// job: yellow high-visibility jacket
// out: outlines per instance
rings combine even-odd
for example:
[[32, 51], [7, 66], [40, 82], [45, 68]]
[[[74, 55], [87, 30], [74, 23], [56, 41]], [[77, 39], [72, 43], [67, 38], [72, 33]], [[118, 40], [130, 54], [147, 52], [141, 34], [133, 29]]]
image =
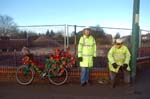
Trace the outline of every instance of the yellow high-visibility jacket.
[[96, 43], [94, 38], [93, 37], [93, 36], [86, 37], [84, 34], [80, 39], [79, 41], [78, 48], [78, 57], [82, 57], [83, 59], [82, 63], [81, 61], [80, 63], [80, 67], [92, 67], [93, 65], [93, 57], [96, 57]]
[[[119, 70], [120, 66], [122, 66], [124, 64], [128, 64], [127, 70], [130, 71], [131, 71], [129, 64], [131, 55], [127, 47], [123, 45], [122, 44], [121, 48], [118, 49], [114, 46], [116, 45], [112, 46], [113, 47], [109, 50], [108, 54], [107, 58], [108, 56], [108, 62], [109, 60], [108, 66], [109, 64], [109, 70], [117, 73]], [[115, 69], [112, 65], [113, 63], [117, 63], [115, 64], [120, 65]]]

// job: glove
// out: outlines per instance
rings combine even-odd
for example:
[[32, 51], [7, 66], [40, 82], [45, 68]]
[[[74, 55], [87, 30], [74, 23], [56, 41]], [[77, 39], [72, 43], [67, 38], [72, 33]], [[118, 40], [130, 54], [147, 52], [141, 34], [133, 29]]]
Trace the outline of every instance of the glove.
[[93, 61], [97, 60], [96, 59], [96, 57], [93, 57]]
[[115, 69], [119, 66], [115, 63], [112, 64]]
[[83, 58], [82, 57], [78, 57], [78, 61], [82, 62], [83, 60]]
[[128, 65], [129, 64], [123, 64], [123, 69], [127, 69]]

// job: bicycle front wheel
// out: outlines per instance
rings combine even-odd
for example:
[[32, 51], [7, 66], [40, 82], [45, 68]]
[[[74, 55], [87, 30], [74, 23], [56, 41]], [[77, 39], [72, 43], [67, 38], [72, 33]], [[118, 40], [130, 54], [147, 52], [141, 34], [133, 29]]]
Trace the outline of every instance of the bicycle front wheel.
[[31, 83], [33, 81], [35, 73], [34, 69], [32, 67], [25, 65], [21, 65], [23, 66], [18, 67], [16, 73], [16, 79], [19, 84], [23, 85], [27, 85]]
[[55, 74], [54, 71], [51, 67], [51, 69], [49, 69], [48, 74], [48, 78], [51, 83], [55, 85], [61, 85], [65, 83], [67, 81], [68, 77], [68, 72], [66, 68], [62, 68], [64, 69], [62, 70], [55, 71]]

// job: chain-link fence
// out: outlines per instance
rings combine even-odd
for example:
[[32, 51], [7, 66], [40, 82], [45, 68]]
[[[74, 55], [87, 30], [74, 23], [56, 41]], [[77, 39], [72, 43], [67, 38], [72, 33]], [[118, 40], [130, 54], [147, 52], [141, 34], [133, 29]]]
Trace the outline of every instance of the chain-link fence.
[[[11, 38], [5, 37], [1, 38], [0, 41], [0, 73], [5, 77], [0, 77], [3, 78], [8, 78], [9, 80], [15, 76], [14, 74], [17, 67], [21, 65], [22, 64], [22, 60], [23, 54], [22, 56], [21, 50], [24, 46], [29, 47], [29, 48], [34, 55], [34, 57], [39, 63], [44, 64], [45, 64], [45, 57], [50, 55], [55, 52], [54, 51], [55, 48], [64, 49], [69, 48], [70, 53], [71, 53], [77, 57], [78, 42], [82, 34], [82, 30], [88, 27], [86, 26], [69, 25], [63, 24], [65, 25], [45, 25], [25, 26], [18, 26], [17, 29], [17, 33], [14, 34]], [[95, 26], [88, 26], [92, 31], [92, 34], [96, 40], [97, 50], [97, 56], [95, 61], [94, 62], [94, 66], [92, 74], [93, 79], [97, 79], [97, 77], [104, 77], [108, 78], [107, 65], [108, 61], [107, 59], [107, 55], [108, 51], [113, 44], [114, 40], [114, 38], [119, 37], [120, 37], [124, 40], [124, 44], [128, 46], [129, 50], [131, 50], [131, 34], [132, 30], [131, 29], [121, 28], [103, 27]], [[139, 41], [138, 60], [139, 62], [140, 57], [145, 57], [150, 56], [150, 32], [146, 30], [141, 30], [140, 33], [141, 33]], [[73, 68], [71, 73], [70, 71], [70, 75], [78, 78], [80, 74], [78, 68]], [[79, 67], [79, 64], [77, 60], [76, 62], [77, 66], [75, 67]], [[9, 77], [5, 76], [8, 75]], [[141, 58], [144, 59], [146, 58]]]
[[12, 67], [19, 66], [21, 63], [22, 54], [21, 53], [21, 49], [24, 47], [29, 47], [32, 53], [36, 56], [37, 56], [39, 61], [44, 59], [42, 59], [42, 55], [47, 55], [53, 53], [53, 49], [59, 48], [62, 49], [66, 46], [66, 36], [67, 38], [66, 31], [66, 25], [36, 25], [32, 26], [18, 26], [17, 29], [18, 29], [14, 35], [9, 38], [6, 39], [6, 36], [4, 39], [4, 37], [0, 39], [0, 66], [3, 67]]
[[[37, 58], [40, 60], [44, 60], [45, 59], [41, 59], [43, 55], [48, 55], [51, 53], [53, 53], [53, 49], [58, 48], [62, 49], [66, 49], [66, 47], [70, 47], [70, 52], [77, 56], [77, 47], [79, 39], [80, 38], [82, 34], [82, 29], [87, 28], [87, 26], [68, 25], [63, 24], [65, 25], [44, 25], [24, 26], [18, 26], [18, 36], [16, 33], [16, 38], [14, 35], [14, 39], [5, 40], [1, 39], [0, 42], [1, 53], [0, 58], [0, 66], [9, 66], [18, 66], [20, 65], [21, 57], [22, 53], [21, 55], [20, 51], [24, 45], [25, 46], [29, 47], [32, 53], [39, 57], [41, 56], [41, 58]], [[131, 34], [132, 30], [131, 29], [121, 28], [103, 27], [95, 26], [88, 26], [88, 27], [92, 29], [93, 31], [92, 35], [95, 37], [97, 45], [97, 57], [94, 66], [97, 67], [106, 67], [107, 63], [107, 55], [109, 48], [112, 46], [113, 42], [113, 38], [118, 35], [117, 34], [124, 39], [124, 44], [131, 48]], [[139, 57], [146, 56], [150, 56], [149, 50], [150, 46], [150, 36], [149, 31], [145, 30], [141, 30], [141, 32], [139, 44], [139, 50], [138, 55]]]

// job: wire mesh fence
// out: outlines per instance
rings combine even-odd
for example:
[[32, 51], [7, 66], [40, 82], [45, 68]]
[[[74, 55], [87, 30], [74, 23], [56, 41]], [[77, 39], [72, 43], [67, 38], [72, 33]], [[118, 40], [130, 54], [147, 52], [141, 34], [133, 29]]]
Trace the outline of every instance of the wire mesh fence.
[[[30, 48], [31, 52], [33, 53], [38, 57], [45, 58], [41, 56], [48, 55], [49, 55], [53, 53], [53, 49], [58, 48], [62, 49], [66, 49], [68, 47], [70, 48], [70, 52], [77, 56], [77, 47], [79, 39], [80, 38], [82, 34], [82, 30], [87, 27], [85, 26], [69, 25], [63, 24], [65, 25], [43, 25], [23, 26], [18, 26], [18, 30], [21, 35], [22, 33], [22, 36], [16, 36], [16, 39], [2, 40], [1, 38], [0, 43], [1, 54], [0, 57], [0, 66], [18, 66], [21, 64], [20, 62], [22, 55], [20, 51], [21, 51], [22, 47], [26, 46]], [[97, 45], [97, 57], [95, 63], [94, 61], [94, 66], [97, 67], [106, 67], [107, 65], [107, 54], [109, 49], [112, 45], [113, 43], [113, 39], [115, 36], [115, 34], [119, 33], [122, 38], [125, 40], [124, 44], [128, 46], [130, 50], [131, 44], [131, 34], [132, 30], [131, 29], [121, 28], [103, 27], [95, 26], [88, 26], [88, 27], [94, 31], [97, 31], [91, 34], [95, 37]], [[141, 33], [139, 41], [139, 50], [138, 55], [139, 57], [148, 56], [150, 55], [149, 51], [150, 45], [149, 41], [150, 39], [149, 31], [145, 30], [141, 30]], [[96, 32], [102, 33], [102, 34], [99, 35], [98, 36]], [[104, 39], [103, 41], [99, 39]]]
[[[53, 53], [54, 53], [54, 49], [58, 48], [60, 49], [64, 49], [64, 50], [69, 47], [69, 52], [76, 56], [77, 58], [78, 41], [82, 34], [82, 30], [88, 27], [87, 26], [68, 25], [63, 24], [65, 25], [45, 25], [25, 26], [18, 26], [18, 34], [15, 36], [9, 39], [0, 39], [0, 73], [10, 74], [15, 73], [15, 70], [9, 70], [13, 68], [15, 69], [22, 64], [22, 59], [23, 55], [21, 52], [21, 50], [24, 46], [29, 47], [34, 56], [35, 59], [42, 64], [45, 64], [45, 58]], [[94, 62], [94, 71], [92, 75], [107, 76], [108, 76], [108, 73], [106, 73], [108, 60], [107, 59], [107, 55], [108, 51], [113, 44], [114, 37], [115, 39], [116, 34], [120, 34], [121, 38], [124, 39], [124, 44], [128, 46], [128, 47], [130, 51], [131, 45], [131, 34], [132, 30], [131, 29], [121, 28], [103, 27], [95, 26], [88, 26], [91, 30], [92, 28], [93, 33], [92, 34], [96, 40], [97, 50], [97, 56], [95, 61]], [[150, 56], [150, 32], [145, 30], [141, 30], [140, 33], [141, 33], [138, 43], [139, 41], [138, 57], [141, 57]], [[77, 68], [77, 72], [74, 71], [75, 68], [79, 66], [78, 60], [76, 60], [76, 67], [71, 70], [73, 71], [69, 74], [75, 76], [79, 76], [79, 69]], [[101, 34], [97, 35], [97, 33], [98, 32]]]

